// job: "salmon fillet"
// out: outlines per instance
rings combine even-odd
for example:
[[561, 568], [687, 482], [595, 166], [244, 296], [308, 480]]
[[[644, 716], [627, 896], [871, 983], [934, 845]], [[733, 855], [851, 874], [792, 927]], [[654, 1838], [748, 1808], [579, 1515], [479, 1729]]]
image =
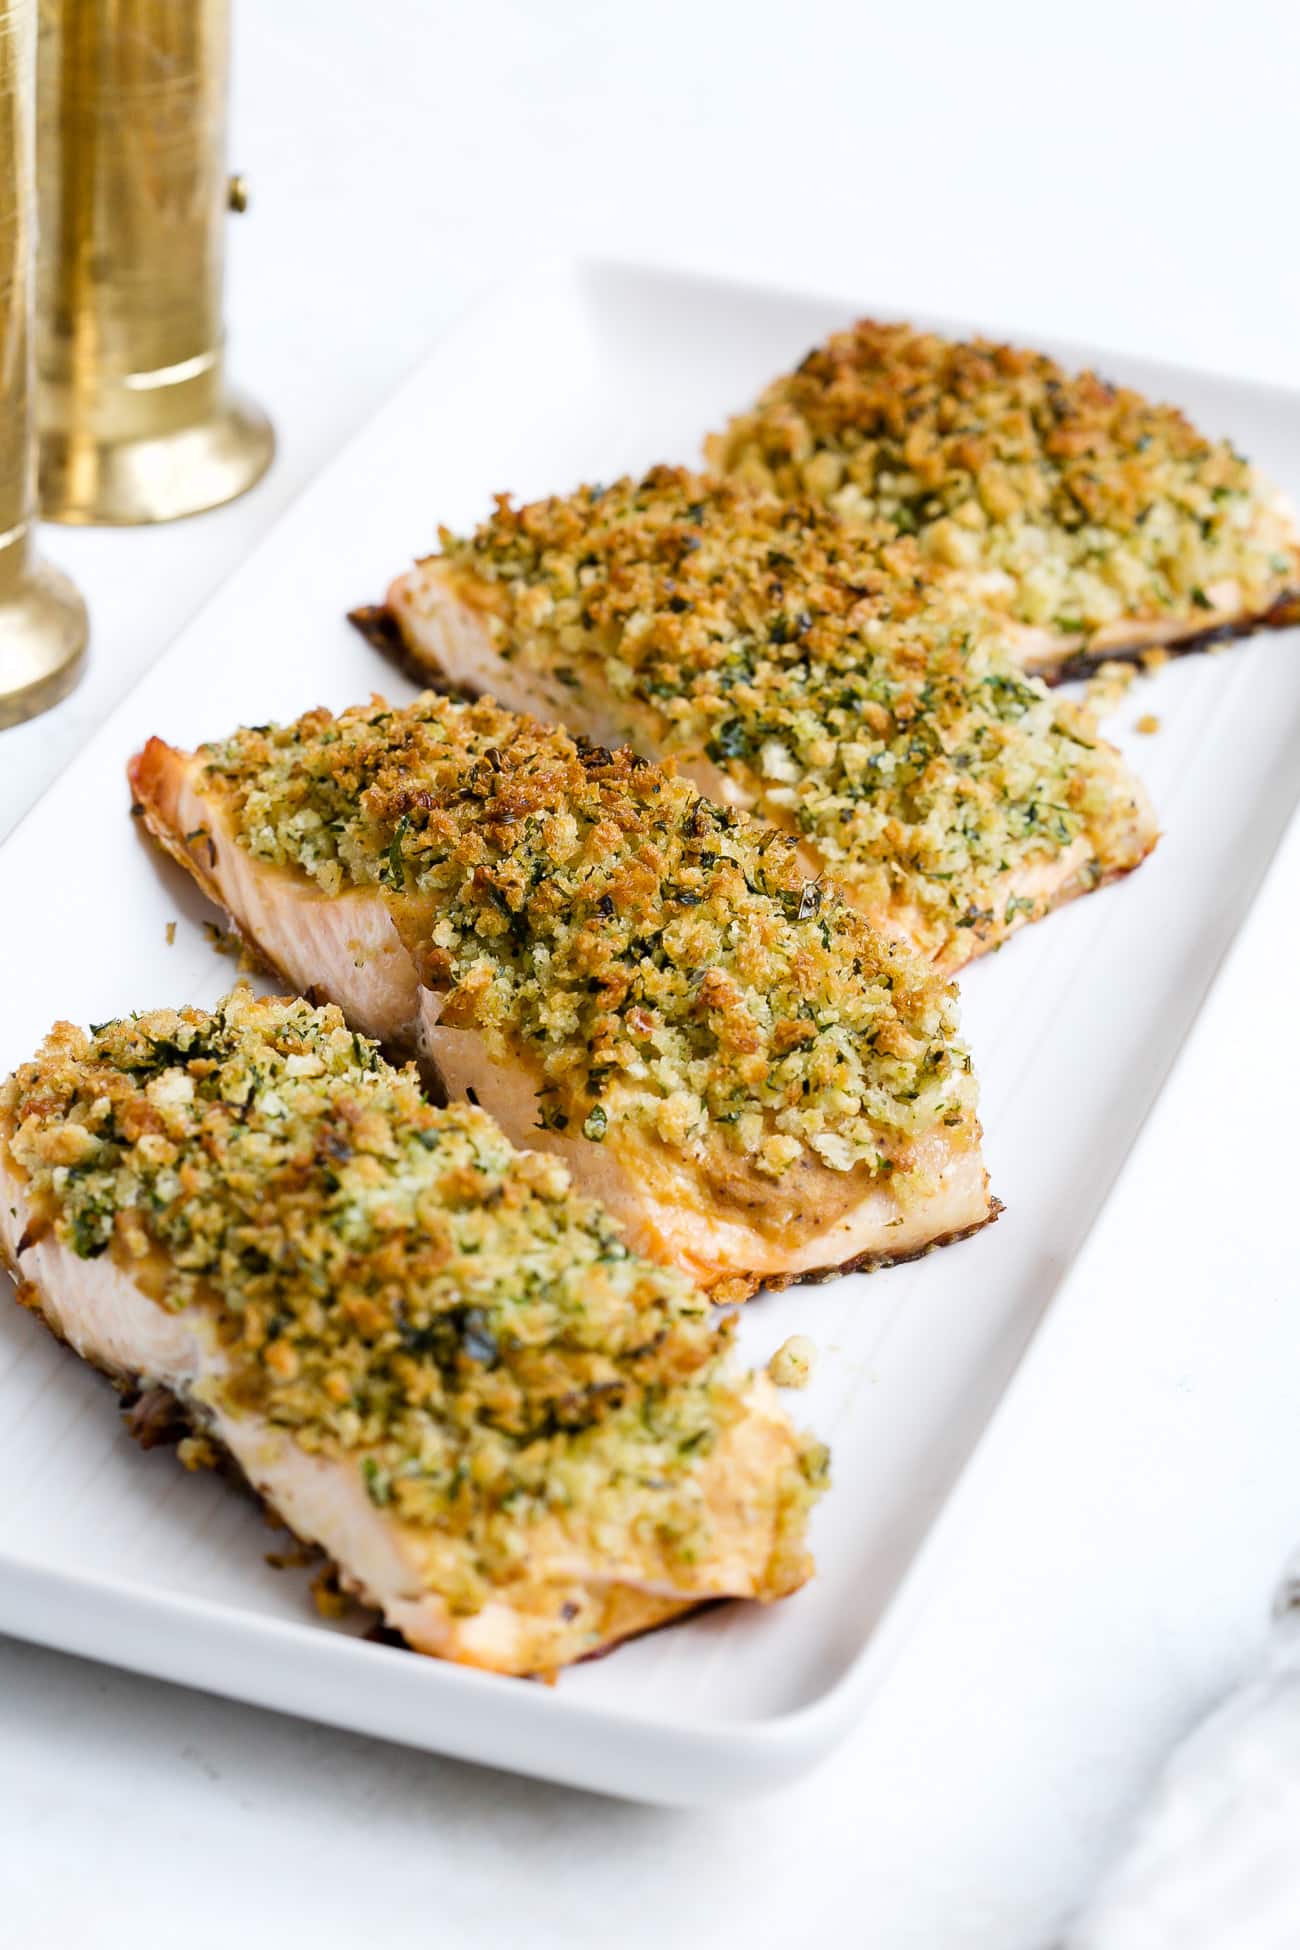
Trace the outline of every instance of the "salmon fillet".
[[510, 1674], [553, 1670], [714, 1598], [778, 1598], [810, 1574], [803, 1531], [826, 1472], [825, 1449], [791, 1430], [768, 1379], [734, 1370], [729, 1322], [685, 1278], [630, 1254], [598, 1207], [574, 1194], [558, 1160], [513, 1149], [484, 1113], [465, 1104], [439, 1110], [329, 1010], [291, 999], [257, 1000], [244, 988], [209, 1013], [164, 1011], [82, 1032], [64, 1023], [0, 1089], [0, 1247], [25, 1303], [79, 1354], [122, 1384], [164, 1390], [291, 1529], [334, 1559], [341, 1578], [418, 1651]]
[[1180, 412], [1088, 373], [1071, 374], [1043, 354], [985, 340], [953, 341], [908, 327], [864, 320], [814, 350], [705, 444], [710, 465], [757, 488], [822, 501], [850, 522], [914, 533], [925, 557], [948, 568], [976, 599], [1006, 616], [1011, 642], [1027, 667], [1053, 679], [1078, 675], [1107, 658], [1136, 657], [1155, 647], [1188, 649], [1300, 619], [1300, 523], [1290, 502], [1225, 440], [1209, 441]]
[[452, 538], [389, 588], [386, 609], [412, 663], [445, 683], [557, 719], [601, 743], [628, 741], [646, 755], [671, 753], [701, 791], [720, 803], [745, 807], [796, 836], [809, 874], [829, 874], [878, 929], [910, 942], [947, 973], [1069, 900], [1133, 869], [1157, 841], [1157, 826], [1144, 792], [1084, 706], [1053, 697], [1007, 653], [1003, 629], [954, 594], [909, 540], [880, 543], [846, 528], [831, 514], [663, 467], [648, 476], [514, 510], [503, 497], [493, 518], [468, 540]]
[[468, 1095], [487, 1109], [514, 1142], [552, 1150], [615, 1217], [635, 1250], [681, 1268], [725, 1299], [835, 1270], [902, 1260], [982, 1226], [997, 1213], [983, 1168], [971, 1060], [958, 1039], [952, 989], [809, 876], [794, 845], [625, 750], [611, 754], [496, 706], [428, 695], [400, 711], [379, 700], [336, 717], [319, 710], [284, 728], [248, 729], [189, 754], [153, 739], [129, 768], [146, 826], [224, 908], [264, 959], [299, 991], [338, 1003], [356, 1028], [418, 1056], [449, 1096]]

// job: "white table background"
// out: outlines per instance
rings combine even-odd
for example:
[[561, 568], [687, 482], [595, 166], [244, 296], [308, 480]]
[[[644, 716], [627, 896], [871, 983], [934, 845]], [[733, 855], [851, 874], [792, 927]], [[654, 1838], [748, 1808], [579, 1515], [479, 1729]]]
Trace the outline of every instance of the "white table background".
[[[1225, 1068], [1178, 1082], [1162, 1123], [1182, 1152], [1185, 1192], [1127, 1183], [1106, 1247], [1090, 1257], [1089, 1303], [1063, 1312], [985, 1451], [948, 1559], [945, 1598], [928, 1611], [864, 1723], [820, 1773], [769, 1801], [691, 1815], [617, 1805], [277, 1718], [11, 1642], [0, 1642], [0, 1941], [19, 1950], [107, 1950], [155, 1936], [201, 1950], [297, 1943], [478, 1946], [870, 1946], [870, 1950], [1039, 1950], [1093, 1883], [1173, 1740], [1249, 1666], [1263, 1636], [1269, 1587], [1300, 1520], [1294, 1269], [1284, 1173], [1223, 1178]], [[237, 0], [233, 162], [251, 175], [254, 210], [231, 228], [232, 369], [275, 415], [281, 454], [263, 488], [230, 509], [165, 531], [49, 533], [49, 553], [78, 578], [93, 610], [93, 666], [79, 693], [46, 719], [0, 737], [0, 833], [6, 832], [287, 501], [388, 394], [471, 295], [543, 252], [586, 248], [861, 294], [863, 309], [950, 313], [1295, 383], [1300, 309], [1294, 125], [1300, 9], [1290, 0], [1086, 0], [1086, 5], [659, 0], [650, 8], [585, 0], [377, 0]], [[1239, 961], [1212, 1006], [1255, 1061], [1263, 1022], [1294, 997], [1294, 937]], [[39, 929], [5, 916], [0, 962]], [[1184, 1306], [1192, 1258], [1218, 1276]]]

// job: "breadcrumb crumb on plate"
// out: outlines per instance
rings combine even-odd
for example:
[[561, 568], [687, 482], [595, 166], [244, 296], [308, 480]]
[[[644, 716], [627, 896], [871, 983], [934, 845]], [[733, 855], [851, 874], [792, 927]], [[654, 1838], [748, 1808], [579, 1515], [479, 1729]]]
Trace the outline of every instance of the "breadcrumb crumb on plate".
[[776, 1350], [768, 1364], [768, 1376], [778, 1388], [801, 1389], [807, 1386], [812, 1377], [816, 1354], [815, 1344], [806, 1335], [792, 1335]]

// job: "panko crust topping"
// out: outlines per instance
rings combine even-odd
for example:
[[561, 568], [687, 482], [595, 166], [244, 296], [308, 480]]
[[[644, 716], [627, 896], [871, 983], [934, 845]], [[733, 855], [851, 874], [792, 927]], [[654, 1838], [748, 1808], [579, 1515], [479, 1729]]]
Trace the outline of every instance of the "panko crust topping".
[[951, 966], [1054, 904], [1060, 889], [1035, 882], [1035, 870], [1078, 855], [1077, 891], [1136, 865], [1152, 845], [1138, 791], [1086, 707], [1065, 700], [1025, 673], [1003, 642], [998, 625], [928, 564], [915, 539], [866, 534], [814, 504], [757, 495], [740, 485], [661, 466], [647, 476], [515, 508], [503, 497], [494, 516], [467, 540], [443, 532], [439, 564], [457, 595], [481, 613], [502, 658], [542, 668], [576, 686], [597, 681], [625, 705], [630, 733], [650, 722], [656, 744], [687, 762], [705, 760], [757, 796], [756, 812], [811, 841], [835, 878], [869, 914], [901, 910], [910, 936]]
[[[746, 1415], [745, 1380], [729, 1367], [730, 1325], [683, 1276], [631, 1255], [597, 1205], [572, 1193], [564, 1167], [549, 1155], [517, 1152], [480, 1110], [430, 1107], [411, 1072], [393, 1069], [332, 1010], [237, 990], [210, 1015], [190, 1008], [108, 1023], [89, 1036], [65, 1023], [0, 1089], [0, 1141], [25, 1179], [35, 1219], [83, 1259], [107, 1254], [163, 1307], [209, 1315], [226, 1363], [218, 1398], [232, 1414], [257, 1412], [311, 1453], [354, 1460], [373, 1503], [427, 1532], [428, 1583], [464, 1614], [526, 1573], [530, 1538], [543, 1524], [616, 1562], [662, 1567], [679, 1588], [709, 1559], [710, 1517], [700, 1477], [715, 1446]], [[772, 1488], [776, 1511], [768, 1595], [796, 1585], [807, 1570], [801, 1539], [809, 1507], [825, 1476], [825, 1450], [792, 1434]]]
[[844, 517], [915, 534], [925, 555], [977, 579], [980, 595], [1024, 623], [1081, 639], [1121, 619], [1157, 620], [1211, 609], [1216, 588], [1235, 584], [1242, 608], [1263, 613], [1287, 591], [1300, 590], [1300, 542], [1277, 494], [1230, 442], [1204, 438], [1182, 413], [1087, 371], [1073, 375], [1043, 354], [982, 339], [955, 341], [908, 327], [864, 320], [815, 349], [705, 446], [711, 464], [756, 486], [823, 501]]
[[955, 994], [915, 956], [880, 937], [832, 888], [807, 878], [791, 838], [707, 801], [687, 782], [631, 753], [593, 748], [484, 699], [471, 704], [429, 694], [399, 711], [378, 700], [335, 717], [318, 710], [287, 726], [247, 730], [199, 752], [207, 789], [218, 793], [237, 841], [259, 860], [308, 873], [327, 894], [357, 886], [382, 892], [428, 986], [444, 996], [440, 1023], [479, 1034], [494, 1061], [528, 1061], [538, 1081], [542, 1125], [603, 1143], [650, 1139], [695, 1162], [717, 1152], [773, 1181], [802, 1159], [836, 1173], [906, 1175], [916, 1140], [934, 1129], [976, 1144], [975, 1085], [968, 1054], [956, 1039]]

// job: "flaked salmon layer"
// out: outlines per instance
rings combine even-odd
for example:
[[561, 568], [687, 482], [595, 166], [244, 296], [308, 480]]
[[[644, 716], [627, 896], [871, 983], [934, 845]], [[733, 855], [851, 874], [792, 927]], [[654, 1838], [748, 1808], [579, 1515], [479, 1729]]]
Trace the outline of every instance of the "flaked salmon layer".
[[238, 839], [229, 797], [201, 754], [184, 754], [154, 739], [131, 765], [131, 784], [146, 826], [224, 910], [262, 959], [300, 992], [336, 1002], [354, 1025], [392, 1049], [415, 1053], [429, 1077], [451, 1098], [468, 1097], [490, 1113], [514, 1144], [553, 1152], [615, 1218], [633, 1249], [683, 1270], [724, 1299], [741, 1299], [759, 1287], [893, 1263], [973, 1232], [997, 1216], [980, 1155], [978, 1125], [967, 1111], [951, 1116], [897, 1149], [896, 1167], [884, 1176], [868, 1164], [835, 1171], [807, 1148], [781, 1176], [773, 1177], [716, 1141], [668, 1143], [632, 1120], [618, 1119], [618, 1087], [606, 1085], [601, 1141], [592, 1141], [577, 1118], [563, 1125], [547, 1112], [547, 1081], [537, 1052], [515, 1037], [503, 1061], [443, 990], [428, 986], [420, 968], [421, 944], [437, 919], [422, 910], [416, 931], [389, 892], [373, 885], [325, 895], [303, 871], [257, 859]]
[[[611, 1520], [616, 1485], [644, 1438], [634, 1413], [619, 1472], [593, 1475], [578, 1427], [570, 1456], [560, 1436], [550, 1442], [570, 1487], [554, 1506], [522, 1521], [517, 1559], [466, 1600], [447, 1571], [458, 1547], [439, 1524], [431, 1527], [387, 1486], [393, 1447], [407, 1423], [364, 1421], [360, 1437], [330, 1377], [347, 1371], [350, 1325], [333, 1342], [320, 1411], [334, 1419], [307, 1443], [313, 1349], [310, 1295], [290, 1367], [249, 1330], [256, 1277], [232, 1313], [218, 1272], [192, 1290], [183, 1284], [194, 1250], [178, 1261], [157, 1237], [143, 1250], [138, 1224], [157, 1197], [125, 1206], [107, 1250], [86, 1239], [86, 1207], [74, 1207], [62, 1170], [29, 1170], [16, 1159], [90, 1157], [92, 1135], [122, 1163], [130, 1129], [152, 1164], [168, 1130], [185, 1153], [172, 1112], [184, 1104], [181, 1064], [156, 1072], [157, 1090], [116, 1095], [112, 1114], [85, 1093], [60, 1116], [51, 1106], [67, 1076], [67, 1033], [10, 1083], [0, 1117], [0, 1259], [18, 1281], [18, 1296], [56, 1335], [123, 1389], [144, 1387], [170, 1394], [288, 1528], [337, 1564], [341, 1580], [418, 1651], [506, 1673], [547, 1672], [723, 1596], [769, 1599], [795, 1588], [812, 1567], [801, 1545], [802, 1449], [766, 1377], [724, 1375], [725, 1333], [711, 1340], [708, 1309], [671, 1318], [677, 1289], [667, 1298], [666, 1331], [685, 1335], [656, 1413], [667, 1427], [681, 1399], [692, 1431], [718, 1406], [712, 1439], [684, 1465], [688, 1504], [704, 1523], [699, 1556], [688, 1564]], [[293, 1067], [245, 1114], [271, 1138], [282, 1126]], [[362, 1347], [361, 1390], [387, 1387], [383, 1334]], [[391, 1213], [382, 1235], [383, 1281], [400, 1278]], [[568, 1500], [589, 1479], [594, 1500], [590, 1530]], [[300, 1165], [288, 1181], [297, 1237], [305, 1210]], [[418, 1401], [429, 1397], [405, 1354], [394, 1369]], [[320, 1133], [330, 1158], [343, 1155], [326, 1117]], [[220, 1142], [211, 1115], [199, 1122], [205, 1148]], [[471, 1332], [483, 1340], [489, 1315], [470, 1309]], [[489, 1373], [478, 1382], [489, 1405], [501, 1394]], [[477, 1250], [469, 1300], [484, 1293]], [[367, 1338], [380, 1331], [376, 1319], [353, 1312]], [[451, 1113], [445, 1143], [455, 1146], [462, 1113]], [[617, 1277], [636, 1286], [636, 1266], [624, 1261]], [[497, 1138], [484, 1152], [511, 1169]], [[425, 1109], [423, 1127], [442, 1137], [436, 1114]], [[640, 1468], [648, 1474], [660, 1452], [650, 1445]], [[356, 1307], [345, 1284], [336, 1290], [337, 1304]], [[427, 1279], [414, 1246], [412, 1282]], [[287, 1005], [250, 1003], [244, 1009], [283, 1012]], [[672, 1278], [650, 1268], [642, 1282]], [[442, 1314], [454, 1334], [460, 1314]]]
[[[877, 929], [915, 946], [946, 975], [1073, 899], [1125, 876], [1153, 850], [1159, 831], [1146, 791], [1079, 705], [1048, 705], [1036, 683], [1008, 707], [1016, 665], [997, 641], [969, 649], [965, 616], [908, 544], [880, 553], [844, 534], [827, 515], [746, 503], [743, 493], [662, 468], [643, 481], [499, 514], [469, 543], [454, 542], [392, 583], [384, 607], [354, 613], [355, 624], [415, 674], [464, 695], [492, 695], [607, 745], [627, 742], [648, 758], [672, 754], [684, 775], [714, 802], [741, 807], [795, 835], [808, 873], [832, 877]], [[818, 646], [789, 686], [782, 675], [787, 649], [748, 647], [786, 629], [793, 610]], [[735, 643], [749, 686], [725, 680], [728, 644]], [[764, 595], [765, 561], [780, 560], [780, 596]], [[599, 511], [620, 495], [629, 509], [622, 521]], [[577, 606], [592, 622], [555, 624]], [[573, 559], [589, 582], [573, 595]], [[569, 552], [557, 569], [552, 530]], [[913, 787], [918, 735], [928, 740]], [[864, 796], [863, 767], [878, 783]]]

